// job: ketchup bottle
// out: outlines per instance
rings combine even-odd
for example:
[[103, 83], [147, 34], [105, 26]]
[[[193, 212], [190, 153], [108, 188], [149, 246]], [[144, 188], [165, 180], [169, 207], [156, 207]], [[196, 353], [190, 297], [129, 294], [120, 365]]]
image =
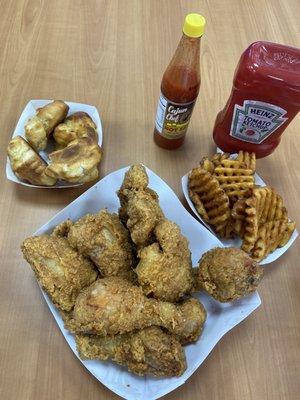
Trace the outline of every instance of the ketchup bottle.
[[271, 154], [280, 143], [282, 133], [300, 110], [300, 49], [274, 43], [259, 41], [250, 45], [242, 55], [236, 69], [231, 94], [224, 109], [218, 113], [215, 123], [213, 134], [214, 141], [223, 151], [233, 153], [242, 150], [256, 153], [257, 158], [261, 158]]
[[158, 104], [155, 124], [154, 137], [155, 143], [159, 146], [168, 149], [174, 149], [178, 148], [183, 144], [190, 119], [200, 88], [200, 40], [204, 32], [205, 20], [203, 16], [193, 13], [186, 16], [183, 27], [183, 34], [175, 53], [163, 76], [161, 87], [161, 93]]

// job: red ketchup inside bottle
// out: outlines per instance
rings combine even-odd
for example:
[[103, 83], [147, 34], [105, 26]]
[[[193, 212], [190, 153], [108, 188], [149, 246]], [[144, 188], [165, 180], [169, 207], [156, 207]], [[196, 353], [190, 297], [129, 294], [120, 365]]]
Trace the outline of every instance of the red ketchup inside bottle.
[[216, 119], [213, 134], [214, 141], [223, 151], [232, 153], [242, 150], [256, 153], [258, 159], [267, 156], [273, 152], [280, 142], [282, 133], [300, 110], [300, 49], [274, 43], [259, 41], [250, 45], [242, 55], [235, 72], [231, 94], [223, 110], [219, 112]]

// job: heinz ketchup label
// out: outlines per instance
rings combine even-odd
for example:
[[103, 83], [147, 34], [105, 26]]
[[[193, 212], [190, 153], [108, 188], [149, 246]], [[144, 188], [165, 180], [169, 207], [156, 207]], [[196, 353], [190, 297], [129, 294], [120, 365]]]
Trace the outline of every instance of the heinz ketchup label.
[[266, 139], [288, 119], [283, 117], [287, 111], [280, 107], [264, 102], [253, 100], [244, 100], [243, 107], [235, 103], [230, 132], [230, 136], [234, 137], [240, 140], [251, 143], [260, 144]]

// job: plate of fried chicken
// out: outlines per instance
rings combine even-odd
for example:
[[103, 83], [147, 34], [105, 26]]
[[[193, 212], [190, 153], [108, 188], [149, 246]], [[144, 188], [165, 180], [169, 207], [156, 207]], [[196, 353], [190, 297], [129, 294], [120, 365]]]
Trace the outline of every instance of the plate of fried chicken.
[[172, 391], [184, 383], [202, 363], [223, 335], [253, 312], [261, 303], [256, 289], [262, 277], [262, 268], [240, 249], [223, 247], [220, 241], [187, 212], [175, 194], [163, 180], [150, 170], [141, 165], [133, 165], [109, 174], [55, 216], [22, 243], [23, 255], [34, 271], [48, 305], [57, 323], [73, 352], [91, 373], [103, 384], [122, 397], [129, 400], [154, 400]]

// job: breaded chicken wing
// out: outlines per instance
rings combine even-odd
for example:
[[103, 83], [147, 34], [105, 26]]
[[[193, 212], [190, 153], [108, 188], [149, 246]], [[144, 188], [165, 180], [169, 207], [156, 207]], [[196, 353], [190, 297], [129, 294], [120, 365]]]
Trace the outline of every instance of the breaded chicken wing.
[[109, 277], [107, 278], [99, 279], [90, 286], [82, 291], [77, 298], [73, 312], [69, 319], [66, 319], [66, 327], [72, 332], [78, 333], [95, 334], [102, 336], [108, 336], [121, 334], [145, 328], [154, 325], [162, 327], [166, 329], [171, 333], [177, 336], [181, 343], [185, 343], [197, 340], [199, 336], [206, 317], [205, 309], [199, 301], [193, 298], [187, 300], [177, 305], [170, 303], [147, 298], [143, 293], [141, 288], [124, 279], [117, 277]]
[[70, 311], [74, 306], [75, 301], [80, 291], [94, 282], [97, 277], [97, 272], [92, 263], [74, 250], [65, 238], [45, 235], [30, 237], [24, 240], [21, 247], [25, 259], [31, 266], [38, 280], [43, 288], [49, 295], [56, 306], [63, 311]]
[[183, 296], [191, 291], [193, 284], [193, 279], [191, 259], [191, 255], [188, 246], [188, 241], [181, 233], [180, 228], [174, 223], [166, 219], [162, 219], [155, 227], [154, 232], [156, 242], [151, 245], [144, 248], [139, 252], [140, 261], [136, 269], [138, 281], [146, 295], [150, 295], [161, 300], [173, 302], [179, 301]]
[[120, 276], [131, 280], [135, 280], [135, 272], [133, 271], [134, 261], [132, 245], [130, 239], [129, 233], [120, 221], [117, 214], [110, 214], [107, 210], [102, 210], [97, 214], [88, 214], [81, 218], [73, 224], [69, 223], [68, 228], [67, 238], [71, 246], [76, 249], [82, 254], [90, 258], [98, 268], [102, 277], [111, 276]]
[[92, 119], [87, 113], [83, 112], [77, 112], [65, 118], [65, 121], [57, 126], [54, 131], [53, 136], [59, 148], [66, 147], [71, 141], [93, 134], [96, 142], [98, 141], [98, 137], [95, 124]]
[[121, 365], [127, 366], [128, 370], [139, 375], [168, 376], [180, 376], [186, 370], [186, 360], [184, 351], [180, 343], [174, 336], [164, 332], [158, 327], [153, 326], [138, 331], [116, 336], [110, 336], [102, 337], [94, 335], [76, 335], [76, 343], [79, 354], [82, 359], [94, 359], [105, 360], [110, 359]]
[[38, 109], [36, 115], [27, 122], [25, 126], [25, 136], [30, 144], [36, 151], [40, 151], [45, 149], [47, 145], [47, 140], [50, 135], [58, 124], [64, 120], [67, 115], [69, 108], [67, 104], [60, 100], [56, 100]]
[[139, 249], [153, 242], [154, 238], [153, 232], [159, 221], [163, 218], [163, 214], [157, 201], [152, 194], [146, 191], [139, 191], [128, 196], [127, 211], [127, 227], [130, 232], [132, 240]]
[[217, 300], [223, 302], [231, 301], [247, 295], [255, 291], [263, 275], [263, 270], [249, 255], [239, 248], [216, 248], [205, 253], [199, 261], [199, 266], [198, 273], [196, 277], [196, 287], [203, 289]]
[[130, 232], [132, 240], [138, 248], [144, 247], [153, 241], [153, 231], [158, 222], [163, 218], [163, 214], [159, 205], [158, 196], [155, 192], [147, 187], [148, 183], [148, 178], [145, 169], [142, 165], [133, 165], [126, 173], [121, 187], [117, 194], [120, 200], [121, 206], [119, 213], [120, 218], [127, 226]]

